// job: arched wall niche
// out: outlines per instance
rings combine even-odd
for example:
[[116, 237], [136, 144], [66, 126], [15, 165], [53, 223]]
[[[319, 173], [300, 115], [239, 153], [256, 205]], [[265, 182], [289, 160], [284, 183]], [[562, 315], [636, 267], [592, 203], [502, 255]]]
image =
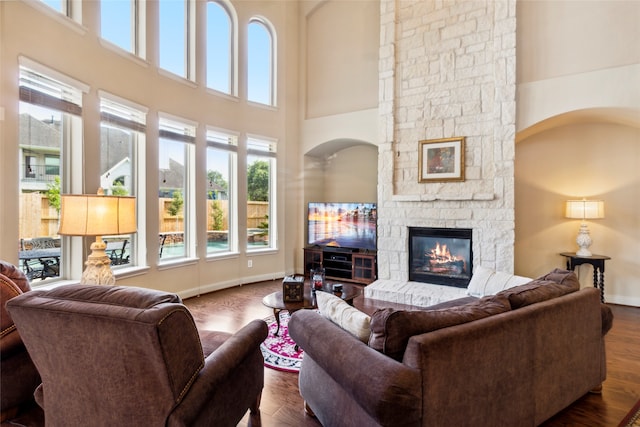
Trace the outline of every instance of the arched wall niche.
[[590, 123], [606, 123], [617, 124], [625, 126], [640, 128], [640, 108], [636, 109], [630, 108], [608, 108], [590, 108], [570, 111], [543, 119], [522, 130], [517, 133], [515, 141], [517, 143], [524, 140], [538, 133], [554, 128], [571, 124]]
[[[640, 253], [640, 109], [626, 108], [586, 108], [566, 112], [541, 120], [521, 131], [516, 135], [515, 169], [515, 271], [524, 276], [536, 277], [555, 268], [564, 266], [564, 259], [559, 252], [574, 252], [578, 249], [575, 240], [581, 221], [563, 217], [565, 200], [578, 198], [601, 199], [605, 204], [605, 219], [587, 221], [593, 241], [591, 248], [592, 253], [610, 256], [611, 260], [606, 263], [606, 302], [640, 306], [640, 299], [634, 285], [640, 272], [640, 262], [634, 254]], [[582, 287], [592, 286], [592, 266], [582, 265], [577, 271]]]
[[317, 145], [305, 153], [304, 158], [305, 196], [306, 201], [332, 201], [377, 202], [378, 148], [376, 144], [363, 140], [340, 138], [327, 141]]

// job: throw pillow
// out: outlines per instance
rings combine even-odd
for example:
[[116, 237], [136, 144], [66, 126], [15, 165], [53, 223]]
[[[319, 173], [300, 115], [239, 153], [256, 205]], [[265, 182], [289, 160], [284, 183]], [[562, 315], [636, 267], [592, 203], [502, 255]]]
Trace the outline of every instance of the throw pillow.
[[519, 276], [503, 272], [499, 272], [482, 266], [478, 266], [473, 274], [467, 289], [467, 294], [478, 298], [489, 295], [494, 295], [503, 290], [524, 284], [529, 282], [533, 279], [527, 277]]
[[371, 320], [371, 335], [369, 341], [369, 346], [399, 361], [403, 358], [409, 339], [413, 336], [477, 320], [497, 314], [509, 311], [510, 307], [508, 299], [504, 296], [488, 296], [471, 303], [446, 309], [417, 311], [397, 311], [390, 308], [380, 309], [373, 313]]
[[371, 318], [367, 314], [362, 312], [350, 305], [339, 297], [327, 292], [317, 291], [316, 296], [317, 305], [320, 312], [323, 316], [353, 335], [366, 344], [370, 334], [370, 324]]
[[506, 296], [509, 299], [512, 309], [515, 309], [561, 296], [576, 291], [580, 289], [580, 284], [574, 272], [560, 269], [556, 269], [551, 272], [532, 281], [524, 285], [519, 286], [502, 291], [498, 295]]

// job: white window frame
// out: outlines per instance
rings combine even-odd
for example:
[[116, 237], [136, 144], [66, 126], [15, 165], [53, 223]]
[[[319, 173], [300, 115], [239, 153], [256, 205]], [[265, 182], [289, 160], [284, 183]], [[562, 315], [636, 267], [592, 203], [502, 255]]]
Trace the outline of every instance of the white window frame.
[[[27, 95], [20, 94], [21, 102], [38, 105], [63, 112], [62, 125], [65, 130], [61, 144], [60, 165], [61, 193], [68, 194], [83, 194], [84, 173], [82, 100], [83, 94], [89, 93], [89, 86], [57, 71], [40, 64], [26, 57], [19, 57], [19, 70], [20, 86], [24, 86], [28, 90], [32, 90], [33, 101], [26, 99]], [[80, 279], [84, 266], [84, 246], [83, 237], [61, 236], [61, 251], [59, 276], [55, 278], [41, 281], [43, 285], [64, 280]], [[61, 99], [60, 108], [47, 102], [47, 98], [52, 100]], [[32, 287], [38, 287], [41, 283], [33, 282]]]
[[[269, 88], [270, 92], [268, 98], [268, 103], [264, 104], [259, 101], [253, 100], [249, 98], [249, 81], [247, 81], [247, 99], [249, 102], [261, 105], [277, 106], [277, 44], [277, 35], [274, 26], [266, 18], [259, 16], [255, 16], [250, 19], [247, 28], [251, 25], [255, 24], [263, 26], [270, 38], [270, 49], [271, 47], [269, 70], [270, 74], [269, 79]], [[251, 62], [251, 58], [247, 57], [247, 67], [249, 67]], [[247, 47], [248, 45], [248, 39], [247, 41]]]
[[[229, 249], [226, 251], [209, 251], [207, 246], [207, 256], [217, 256], [238, 253], [238, 232], [237, 185], [238, 177], [237, 168], [238, 162], [237, 155], [239, 133], [212, 127], [207, 127], [207, 150], [212, 149], [225, 152], [229, 154], [228, 207], [228, 237]], [[206, 180], [208, 169], [208, 164], [204, 173]]]
[[[277, 250], [278, 246], [277, 231], [278, 213], [277, 204], [277, 139], [257, 135], [247, 134], [246, 142], [247, 148], [247, 159], [249, 155], [263, 158], [269, 162], [269, 205], [268, 216], [269, 227], [268, 236], [269, 234], [268, 242], [266, 247], [261, 247], [253, 248], [248, 245], [248, 235], [245, 241], [245, 245], [247, 252], [255, 253], [256, 252]], [[248, 193], [248, 173], [249, 164], [247, 160], [246, 166], [245, 175], [247, 178], [246, 184]]]
[[[238, 95], [238, 17], [235, 9], [231, 3], [225, 0], [207, 0], [207, 7], [209, 3], [215, 3], [226, 13], [229, 21], [229, 41], [228, 52], [229, 68], [228, 72], [229, 84], [229, 92], [224, 92], [210, 86], [207, 80], [207, 72], [205, 72], [205, 85], [207, 89], [237, 97]], [[215, 62], [216, 58], [210, 58], [208, 49], [205, 49], [205, 67], [208, 67], [211, 61]], [[208, 33], [205, 28], [205, 40], [208, 40]], [[206, 22], [207, 29], [210, 22]]]
[[184, 217], [184, 246], [185, 250], [183, 256], [169, 257], [163, 255], [159, 260], [159, 265], [170, 264], [196, 258], [196, 241], [195, 180], [195, 139], [197, 124], [192, 121], [165, 113], [159, 113], [159, 132], [160, 136], [158, 142], [160, 145], [160, 139], [165, 139], [172, 140], [184, 143], [185, 154], [184, 155], [185, 162], [184, 169], [184, 203], [183, 207]]
[[[146, 215], [146, 176], [144, 172], [146, 168], [146, 116], [148, 112], [148, 108], [103, 91], [98, 91], [100, 102], [101, 116], [105, 113], [111, 114], [122, 120], [117, 126], [136, 132], [136, 140], [132, 149], [134, 157], [132, 164], [132, 195], [136, 197], [137, 232], [132, 234], [130, 249], [131, 253], [130, 264], [121, 266], [112, 266], [113, 269], [126, 268], [140, 266], [146, 266], [146, 227], [144, 226]], [[101, 126], [104, 121], [101, 119]]]

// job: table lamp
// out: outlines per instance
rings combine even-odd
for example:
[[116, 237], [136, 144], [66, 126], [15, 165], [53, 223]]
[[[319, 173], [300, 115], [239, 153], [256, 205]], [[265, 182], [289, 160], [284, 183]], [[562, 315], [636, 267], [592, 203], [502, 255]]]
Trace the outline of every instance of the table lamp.
[[91, 245], [91, 252], [85, 264], [86, 268], [82, 273], [81, 284], [114, 285], [115, 281], [110, 265], [111, 261], [105, 251], [106, 245], [102, 239], [102, 235], [111, 235], [128, 234], [136, 232], [135, 196], [105, 196], [101, 188], [96, 194], [71, 195], [73, 194], [61, 195], [61, 213], [59, 235], [84, 236], [95, 236], [95, 241]]
[[566, 212], [565, 216], [569, 218], [582, 220], [578, 235], [576, 239], [579, 249], [575, 255], [588, 257], [593, 254], [588, 250], [592, 243], [587, 224], [585, 219], [599, 219], [604, 218], [604, 204], [602, 200], [589, 200], [583, 199], [581, 200], [568, 200], [566, 203]]

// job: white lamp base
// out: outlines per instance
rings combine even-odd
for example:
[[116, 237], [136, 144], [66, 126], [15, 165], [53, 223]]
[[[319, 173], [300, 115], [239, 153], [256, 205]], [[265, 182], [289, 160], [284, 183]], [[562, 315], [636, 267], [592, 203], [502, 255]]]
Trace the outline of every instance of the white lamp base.
[[86, 285], [115, 285], [115, 278], [110, 266], [111, 260], [105, 251], [106, 245], [100, 236], [96, 236], [96, 241], [91, 244], [91, 248], [92, 252], [85, 263], [86, 267], [82, 274], [80, 283]]
[[580, 228], [578, 236], [577, 234], [576, 242], [579, 247], [579, 249], [576, 253], [577, 256], [581, 256], [586, 257], [592, 256], [592, 254], [589, 250], [590, 245], [591, 247], [592, 242], [586, 222], [582, 222]]

